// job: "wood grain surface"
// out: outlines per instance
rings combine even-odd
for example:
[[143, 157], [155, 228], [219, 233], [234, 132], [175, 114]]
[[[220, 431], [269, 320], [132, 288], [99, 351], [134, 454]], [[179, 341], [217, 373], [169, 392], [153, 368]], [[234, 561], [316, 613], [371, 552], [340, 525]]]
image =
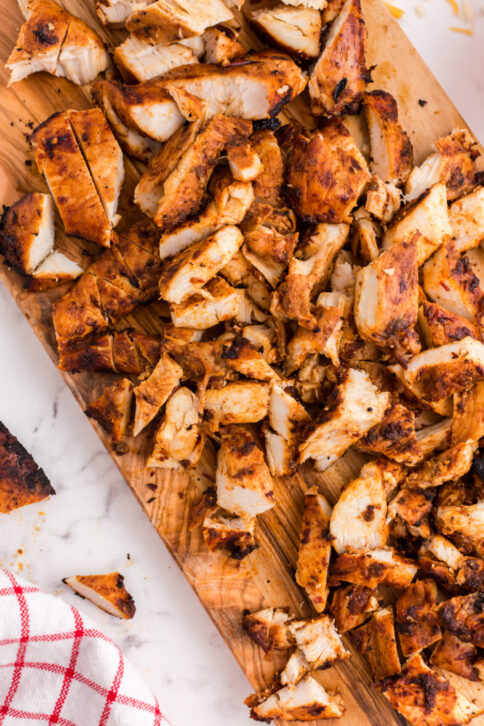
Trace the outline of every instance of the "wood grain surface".
[[[199, 530], [188, 531], [188, 510], [214, 478], [214, 450], [207, 446], [197, 471], [189, 473], [151, 471], [144, 468], [153, 428], [129, 442], [130, 454], [116, 456], [104, 431], [91, 421], [138, 500], [221, 633], [254, 689], [265, 685], [284, 662], [284, 655], [268, 657], [244, 635], [240, 625], [243, 609], [256, 610], [266, 606], [289, 606], [294, 615], [310, 616], [312, 607], [293, 579], [304, 491], [316, 483], [333, 503], [342, 487], [359, 469], [364, 459], [352, 451], [323, 475], [306, 468], [293, 477], [276, 481], [276, 507], [256, 519], [259, 548], [240, 563], [219, 552], [208, 553]], [[7, 73], [2, 68], [15, 42], [22, 17], [15, 0], [1, 0], [2, 16], [0, 26], [0, 167], [0, 202], [10, 204], [29, 190], [47, 191], [30, 156], [26, 135], [53, 112], [69, 108], [89, 107], [89, 89], [40, 73], [6, 89]], [[417, 163], [430, 151], [432, 141], [464, 122], [391, 15], [379, 0], [362, 0], [369, 33], [369, 65], [375, 65], [372, 87], [387, 89], [398, 99], [402, 123], [412, 138]], [[323, 685], [340, 689], [346, 705], [346, 716], [337, 722], [344, 726], [394, 726], [404, 722], [371, 684], [365, 661], [353, 651], [350, 639], [344, 638], [353, 658], [317, 675]], [[20, 277], [2, 267], [0, 275], [56, 366], [57, 356], [51, 316], [51, 302], [66, 291], [62, 287], [39, 295], [24, 291]], [[109, 381], [110, 376], [102, 374], [62, 374], [83, 409]], [[111, 46], [120, 42], [124, 33], [106, 31], [98, 25], [91, 0], [63, 0], [64, 7], [97, 28]], [[128, 226], [133, 217], [132, 190], [143, 166], [125, 157], [127, 175], [119, 208], [124, 217], [121, 228]], [[60, 230], [58, 244], [86, 267], [89, 254], [97, 253], [94, 245], [65, 237]], [[127, 323], [156, 333], [160, 307], [156, 304], [136, 311]], [[484, 704], [484, 686], [450, 676], [466, 695]], [[305, 98], [297, 100], [285, 114], [308, 124], [313, 123]], [[241, 36], [248, 48], [261, 45], [245, 27]], [[484, 715], [474, 720], [475, 726], [484, 726]], [[352, 118], [351, 129], [361, 133]]]

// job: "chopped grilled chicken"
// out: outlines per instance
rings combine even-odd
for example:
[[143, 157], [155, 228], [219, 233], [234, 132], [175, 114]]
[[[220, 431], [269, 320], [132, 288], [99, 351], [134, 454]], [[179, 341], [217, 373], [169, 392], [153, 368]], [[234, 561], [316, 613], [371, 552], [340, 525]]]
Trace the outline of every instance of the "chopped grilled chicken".
[[310, 458], [315, 460], [317, 469], [324, 471], [373, 426], [381, 420], [389, 402], [389, 394], [379, 392], [365, 372], [349, 368], [340, 384], [336, 386], [328, 398], [326, 406], [313, 426], [313, 429], [300, 445], [299, 462], [303, 462]]
[[243, 628], [253, 642], [260, 646], [266, 654], [273, 649], [285, 649], [289, 647], [293, 644], [294, 640], [288, 628], [288, 621], [291, 619], [287, 608], [266, 608], [255, 613], [244, 612], [243, 621]]
[[152, 44], [131, 34], [124, 42], [115, 48], [114, 55], [114, 60], [123, 77], [126, 82], [143, 82], [161, 75], [175, 67], [188, 65], [199, 61], [193, 49], [179, 42], [167, 45], [161, 44]]
[[362, 550], [355, 552], [346, 552], [340, 555], [331, 568], [329, 580], [330, 586], [338, 585], [341, 581], [374, 588], [381, 583], [387, 584], [402, 589], [408, 587], [417, 573], [418, 567], [412, 560], [404, 557], [391, 548], [381, 548], [372, 550]]
[[98, 74], [106, 69], [109, 63], [109, 58], [101, 38], [83, 21], [67, 12], [52, 0], [35, 0], [29, 4], [29, 17], [20, 29], [15, 47], [7, 61], [6, 66], [11, 72], [9, 85], [39, 71], [45, 71], [54, 75], [64, 77], [80, 86], [92, 82]]
[[49, 480], [42, 469], [40, 469], [32, 457], [22, 445], [0, 421], [0, 513], [8, 513], [18, 508], [44, 500], [56, 493], [51, 485]]
[[468, 554], [474, 552], [479, 556], [484, 558], [484, 502], [469, 505], [443, 506], [438, 507], [435, 514], [436, 518], [437, 529], [443, 534], [447, 536], [463, 551]]
[[273, 204], [280, 204], [282, 189], [284, 178], [284, 166], [281, 149], [273, 132], [268, 129], [262, 129], [254, 131], [250, 138], [251, 145], [262, 162], [262, 171], [253, 182], [253, 187], [256, 198], [266, 201]]
[[457, 726], [467, 723], [484, 710], [469, 701], [454, 689], [452, 685], [443, 677], [435, 671], [429, 668], [420, 654], [415, 654], [406, 663], [400, 675], [385, 679], [378, 684], [380, 690], [398, 712], [403, 715], [412, 726]]
[[418, 241], [418, 266], [422, 265], [444, 241], [447, 235], [451, 234], [446, 197], [446, 186], [440, 183], [433, 186], [422, 198], [404, 207], [395, 217], [384, 235], [383, 245], [385, 250], [398, 243], [411, 240], [416, 232], [420, 232], [421, 236]]
[[448, 591], [453, 592], [458, 588], [461, 592], [484, 591], [484, 560], [476, 557], [463, 555], [451, 542], [441, 535], [434, 535], [423, 542], [419, 551], [419, 563], [421, 568], [426, 574], [431, 576]]
[[277, 360], [277, 352], [275, 348], [276, 342], [276, 336], [274, 328], [273, 328], [268, 325], [251, 325], [242, 327], [242, 336], [249, 340], [261, 354], [267, 363], [272, 364]]
[[300, 541], [296, 573], [296, 581], [300, 587], [305, 589], [316, 611], [321, 614], [325, 609], [328, 595], [327, 578], [331, 549], [331, 539], [329, 531], [331, 508], [326, 498], [314, 487], [306, 493], [300, 533]]
[[367, 32], [361, 8], [360, 0], [346, 0], [339, 14], [331, 26], [327, 35], [324, 48], [311, 74], [308, 85], [313, 114], [336, 115], [357, 112], [370, 77], [366, 64], [366, 54]]
[[215, 514], [204, 520], [202, 533], [206, 544], [209, 550], [225, 549], [229, 551], [231, 558], [238, 560], [245, 558], [249, 554], [257, 547], [254, 531], [255, 531], [255, 519], [247, 520], [222, 514]]
[[364, 623], [370, 616], [374, 612], [380, 607], [376, 591], [368, 587], [359, 585], [348, 585], [334, 589], [331, 599], [329, 610], [331, 615], [334, 619], [338, 631], [342, 634], [355, 628]]
[[402, 525], [408, 530], [409, 534], [415, 537], [429, 537], [431, 533], [429, 521], [428, 517], [432, 508], [433, 492], [418, 489], [402, 488], [397, 494], [388, 506], [388, 515], [390, 520], [397, 525]]
[[[228, 368], [233, 369], [245, 377], [263, 381], [272, 380], [277, 375], [266, 360], [263, 355], [253, 343], [248, 339], [242, 335], [238, 334], [224, 346], [221, 356]], [[299, 405], [293, 398], [295, 405]], [[271, 394], [271, 401], [273, 394], [273, 388]]]
[[420, 461], [423, 457], [423, 453], [418, 441], [415, 429], [415, 413], [399, 403], [392, 403], [386, 412], [380, 423], [370, 429], [358, 442], [358, 448], [377, 454], [382, 454], [394, 461], [411, 465]]
[[90, 109], [85, 111], [68, 111], [69, 118], [78, 143], [87, 164], [109, 223], [114, 227], [118, 218], [117, 211], [119, 197], [124, 178], [124, 169], [122, 152], [101, 110], [97, 109]]
[[88, 417], [96, 421], [108, 432], [114, 444], [120, 443], [127, 429], [131, 414], [131, 409], [133, 386], [129, 379], [123, 378], [103, 390], [102, 394], [91, 403], [87, 408], [85, 412]]
[[106, 83], [95, 85], [92, 92], [94, 102], [99, 104], [109, 123], [121, 147], [125, 153], [143, 162], [149, 162], [160, 149], [160, 143], [144, 136], [131, 129], [124, 123], [116, 112], [110, 100], [108, 92], [109, 88]]
[[148, 4], [150, 0], [96, 0], [96, 13], [102, 25], [117, 27], [123, 27], [126, 21], [134, 10], [135, 5], [143, 6]]
[[225, 427], [221, 432], [221, 444], [218, 454], [216, 475], [217, 501], [222, 508], [242, 518], [249, 519], [273, 507], [274, 499], [273, 482], [262, 453], [251, 433], [245, 428], [238, 426]]
[[162, 422], [156, 433], [152, 452], [147, 461], [147, 467], [179, 469], [194, 466], [198, 463], [204, 444], [204, 436], [200, 433], [199, 422], [199, 400], [187, 387], [181, 387], [176, 390], [167, 401]]
[[398, 654], [393, 611], [388, 607], [376, 611], [369, 620], [351, 633], [351, 637], [359, 653], [365, 656], [371, 669], [373, 680], [378, 680], [386, 677], [393, 676], [401, 672], [401, 666]]
[[420, 342], [414, 329], [418, 316], [418, 279], [417, 260], [420, 235], [416, 234], [411, 240], [399, 243], [384, 252], [374, 261], [362, 268], [356, 275], [354, 311], [356, 326], [361, 337], [372, 342], [376, 345], [394, 352], [395, 357], [401, 361], [407, 352], [414, 354], [420, 352]]
[[440, 620], [437, 611], [437, 586], [433, 580], [426, 579], [417, 581], [409, 586], [396, 601], [396, 620], [402, 654], [406, 657], [421, 651], [441, 638]]
[[444, 632], [441, 640], [437, 644], [432, 652], [431, 661], [433, 665], [442, 668], [472, 681], [480, 681], [484, 680], [484, 660], [480, 658], [477, 650], [473, 644], [464, 642], [452, 633]]
[[437, 422], [437, 423], [423, 428], [416, 432], [416, 436], [424, 458], [425, 458], [437, 450], [447, 448], [450, 442], [452, 423], [452, 419], [447, 418]]
[[64, 578], [63, 582], [71, 588], [78, 595], [83, 598], [90, 600], [93, 604], [112, 615], [119, 618], [126, 619], [133, 619], [136, 609], [134, 599], [125, 588], [124, 581], [124, 576], [117, 572], [112, 573], [100, 575], [75, 576]]
[[268, 722], [273, 719], [281, 718], [287, 721], [311, 721], [321, 719], [341, 718], [344, 714], [345, 708], [340, 693], [329, 694], [312, 676], [308, 675], [293, 687], [287, 686], [266, 697], [265, 695], [261, 696], [262, 700], [257, 695], [246, 700], [247, 705], [251, 707], [250, 716], [255, 720]]
[[287, 347], [287, 353], [284, 365], [287, 373], [291, 373], [302, 366], [307, 357], [314, 354], [323, 355], [331, 360], [335, 366], [339, 366], [339, 345], [342, 333], [344, 317], [348, 304], [347, 298], [342, 293], [321, 293], [316, 300], [312, 313], [315, 324], [314, 330], [299, 326]]
[[382, 180], [398, 187], [405, 182], [411, 172], [413, 164], [413, 149], [408, 134], [403, 130], [399, 121], [397, 100], [389, 93], [382, 90], [378, 90], [365, 94], [364, 101], [364, 107], [370, 135], [372, 166], [372, 170]]
[[311, 671], [311, 667], [306, 660], [302, 651], [297, 647], [291, 654], [283, 670], [279, 674], [278, 679], [281, 685], [293, 687], [307, 674]]
[[242, 251], [238, 251], [231, 259], [220, 271], [220, 275], [226, 279], [232, 286], [244, 288], [247, 295], [258, 307], [267, 312], [269, 310], [271, 302], [271, 290], [263, 275], [246, 258]]
[[465, 642], [469, 642], [480, 648], [484, 647], [484, 597], [482, 593], [471, 593], [467, 595], [455, 597], [441, 604], [439, 608], [439, 612], [442, 623], [445, 629], [456, 635]]
[[63, 345], [59, 351], [59, 369], [76, 372], [81, 370], [139, 375], [147, 370], [153, 368], [159, 358], [161, 341], [160, 337], [132, 331], [116, 331], [104, 334], [88, 336], [79, 340], [74, 340], [68, 345]]
[[323, 669], [332, 665], [336, 662], [350, 657], [350, 653], [346, 649], [332, 619], [328, 615], [322, 614], [310, 620], [293, 620], [288, 624], [288, 628], [294, 638], [296, 644], [303, 653], [306, 660], [312, 669]]
[[267, 415], [269, 406], [270, 383], [247, 381], [227, 383], [223, 388], [208, 388], [205, 394], [203, 418], [208, 429], [214, 432], [221, 426], [237, 423], [254, 423], [260, 421]]
[[461, 443], [457, 444], [427, 461], [408, 475], [405, 484], [409, 487], [424, 489], [439, 486], [448, 481], [456, 480], [465, 475], [470, 469], [474, 455], [477, 450], [477, 444], [474, 440], [470, 439]]
[[94, 89], [94, 96], [102, 106], [102, 99], [106, 98], [114, 112], [124, 126], [135, 134], [162, 142], [170, 138], [185, 123], [185, 118], [172, 98], [165, 90], [149, 87], [142, 84], [134, 86], [128, 86], [109, 81], [103, 80], [97, 82]]
[[240, 247], [243, 241], [243, 237], [239, 229], [234, 226], [225, 226], [206, 239], [191, 246], [174, 257], [164, 268], [159, 281], [159, 286], [161, 297], [170, 302], [179, 303], [185, 300], [191, 295], [200, 291], [205, 283], [211, 279], [225, 266]]
[[286, 440], [290, 444], [294, 444], [299, 440], [302, 426], [311, 420], [309, 415], [305, 409], [280, 382], [274, 381], [272, 382], [269, 404], [269, 422], [272, 429]]
[[449, 219], [451, 230], [453, 245], [458, 252], [463, 252], [478, 246], [484, 237], [484, 187], [479, 186], [474, 191], [452, 203], [449, 208]]
[[137, 436], [153, 419], [178, 385], [183, 375], [183, 369], [165, 353], [162, 353], [159, 361], [149, 377], [136, 386], [134, 392], [136, 407], [133, 425], [133, 435]]
[[378, 243], [379, 231], [379, 225], [373, 220], [368, 212], [362, 206], [355, 211], [352, 229], [351, 249], [354, 256], [360, 257], [365, 264], [369, 263], [377, 258], [380, 252]]
[[225, 65], [232, 61], [245, 55], [246, 51], [236, 38], [231, 36], [226, 28], [223, 30], [219, 28], [210, 28], [203, 33], [204, 51], [204, 62], [210, 64], [220, 64]]
[[276, 45], [290, 53], [299, 56], [303, 59], [313, 59], [318, 57], [320, 52], [320, 39], [322, 27], [321, 15], [319, 10], [301, 6], [289, 6], [283, 2], [272, 7], [263, 8], [251, 10], [248, 15], [250, 20], [255, 27], [272, 45]]
[[0, 249], [8, 266], [20, 273], [31, 275], [53, 250], [55, 232], [54, 225], [54, 211], [52, 199], [49, 194], [30, 192], [10, 207], [6, 208], [1, 219], [0, 234]]
[[29, 290], [35, 292], [42, 291], [56, 285], [63, 284], [75, 280], [83, 273], [83, 269], [74, 261], [59, 251], [53, 251], [46, 257], [40, 265], [36, 268], [28, 282], [27, 286]]
[[108, 326], [107, 320], [101, 309], [101, 304], [95, 276], [83, 274], [72, 288], [62, 297], [54, 302], [52, 313], [57, 342], [60, 349], [75, 338], [81, 338], [91, 334], [103, 332]]
[[39, 171], [45, 178], [57, 206], [67, 234], [84, 238], [106, 247], [110, 247], [112, 231], [101, 201], [91, 176], [86, 162], [78, 145], [70, 122], [68, 112], [54, 114], [35, 129], [30, 137]]
[[476, 325], [465, 318], [442, 307], [436, 303], [423, 301], [419, 309], [419, 323], [423, 336], [428, 347], [436, 347], [457, 341], [469, 336], [479, 340], [480, 337], [477, 325]]
[[454, 396], [454, 415], [452, 421], [452, 431], [451, 438], [452, 444], [457, 444], [468, 440], [479, 441], [484, 435], [484, 381], [478, 381], [473, 385]]
[[158, 0], [146, 6], [136, 6], [126, 22], [126, 29], [143, 39], [153, 41], [157, 43], [170, 43], [185, 38], [201, 35], [208, 27], [229, 21], [233, 18], [233, 14], [227, 5], [221, 0], [209, 0], [201, 6], [196, 0]]
[[205, 117], [210, 118], [219, 113], [244, 119], [265, 119], [277, 115], [285, 104], [291, 101], [304, 90], [306, 79], [305, 75], [291, 59], [280, 52], [267, 50], [257, 52], [224, 66], [205, 64], [196, 64], [173, 69], [150, 83], [168, 90], [181, 89], [200, 99], [205, 106]]
[[447, 200], [451, 201], [472, 191], [475, 185], [474, 159], [480, 154], [476, 148], [477, 144], [467, 129], [454, 129], [451, 134], [436, 141], [433, 146], [435, 150], [420, 166], [414, 167], [405, 184], [405, 195], [407, 200], [411, 201], [418, 198], [430, 187], [439, 182], [445, 184], [447, 189]]
[[300, 133], [295, 136], [290, 163], [287, 172], [287, 194], [295, 210], [301, 218], [308, 222], [322, 222], [339, 223], [349, 221], [349, 216], [370, 178], [367, 163], [355, 144], [348, 130], [340, 120], [332, 119], [325, 123], [320, 131], [316, 132], [311, 139]]
[[262, 164], [257, 154], [245, 136], [236, 136], [228, 142], [226, 148], [227, 156], [229, 167], [234, 179], [240, 181], [251, 181], [257, 177], [262, 171]]
[[401, 206], [401, 192], [392, 182], [383, 182], [377, 175], [373, 175], [367, 187], [365, 206], [366, 211], [374, 217], [387, 225], [399, 210]]
[[384, 457], [371, 460], [364, 465], [360, 471], [360, 477], [381, 477], [384, 493], [387, 500], [388, 501], [404, 478], [406, 473], [405, 467]]

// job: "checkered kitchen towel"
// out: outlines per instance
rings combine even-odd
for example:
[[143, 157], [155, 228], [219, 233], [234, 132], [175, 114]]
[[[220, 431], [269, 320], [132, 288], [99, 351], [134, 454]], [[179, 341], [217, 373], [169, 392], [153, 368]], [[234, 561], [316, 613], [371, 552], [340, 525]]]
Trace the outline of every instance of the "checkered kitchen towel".
[[47, 594], [8, 571], [0, 569], [0, 726], [14, 726], [38, 724], [58, 724], [62, 726], [168, 726], [168, 722], [162, 714], [156, 699], [116, 645], [110, 640], [87, 618], [60, 598]]

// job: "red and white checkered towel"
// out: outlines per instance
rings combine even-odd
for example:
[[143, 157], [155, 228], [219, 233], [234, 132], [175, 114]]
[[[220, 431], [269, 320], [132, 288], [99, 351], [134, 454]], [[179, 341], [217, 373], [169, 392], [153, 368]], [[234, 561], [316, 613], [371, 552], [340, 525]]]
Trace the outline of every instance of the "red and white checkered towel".
[[62, 726], [168, 726], [168, 722], [162, 714], [156, 699], [116, 645], [108, 638], [87, 618], [60, 598], [47, 594], [8, 571], [0, 569], [0, 726], [42, 724], [58, 724]]

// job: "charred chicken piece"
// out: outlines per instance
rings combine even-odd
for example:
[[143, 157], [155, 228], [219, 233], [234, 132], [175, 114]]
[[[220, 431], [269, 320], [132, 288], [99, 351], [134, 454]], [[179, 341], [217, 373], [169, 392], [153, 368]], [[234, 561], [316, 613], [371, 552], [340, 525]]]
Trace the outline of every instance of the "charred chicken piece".
[[108, 432], [114, 444], [120, 443], [127, 429], [130, 420], [133, 386], [129, 379], [124, 378], [117, 381], [112, 385], [104, 389], [101, 395], [92, 402], [87, 408], [85, 412], [88, 417], [96, 421]]
[[153, 419], [178, 385], [183, 375], [183, 369], [165, 353], [162, 353], [159, 361], [149, 376], [134, 388], [134, 393], [136, 408], [133, 426], [133, 435], [137, 436]]
[[484, 520], [484, 501], [477, 502], [479, 503], [468, 505], [442, 506], [438, 507], [435, 514], [436, 518], [437, 529], [443, 534], [449, 537], [461, 550], [467, 554], [475, 553], [480, 557], [484, 557], [484, 532], [483, 528]]
[[89, 600], [98, 607], [116, 617], [124, 619], [133, 619], [136, 609], [134, 599], [125, 588], [124, 581], [124, 576], [117, 572], [107, 574], [99, 575], [76, 576], [64, 578], [63, 582], [81, 597]]
[[484, 593], [472, 593], [467, 595], [455, 597], [441, 604], [439, 608], [439, 614], [443, 625], [447, 631], [456, 635], [465, 642], [469, 642], [480, 648], [484, 647]]
[[211, 432], [215, 432], [222, 426], [237, 423], [254, 423], [260, 421], [267, 415], [269, 406], [270, 384], [265, 382], [243, 381], [236, 381], [225, 385], [221, 388], [208, 388], [205, 393], [203, 417], [206, 426]]
[[374, 453], [383, 455], [397, 462], [412, 465], [422, 460], [423, 453], [418, 441], [415, 429], [415, 413], [399, 403], [393, 403], [387, 410], [382, 420], [368, 431], [358, 442], [358, 448]]
[[248, 520], [236, 517], [232, 517], [223, 513], [216, 513], [204, 520], [202, 532], [205, 543], [210, 551], [222, 549], [228, 550], [232, 559], [241, 560], [251, 553], [257, 546], [255, 535], [255, 518]]
[[365, 656], [372, 672], [373, 680], [377, 680], [398, 674], [402, 670], [398, 654], [393, 610], [389, 607], [377, 611], [367, 622], [352, 632], [351, 637], [359, 652]]
[[292, 620], [288, 626], [297, 646], [302, 652], [311, 669], [323, 669], [332, 665], [336, 662], [350, 657], [350, 653], [346, 649], [332, 619], [327, 615], [323, 614], [310, 620]]
[[288, 628], [288, 624], [291, 618], [287, 608], [265, 608], [255, 613], [245, 612], [243, 618], [243, 628], [253, 642], [260, 646], [266, 654], [273, 649], [285, 649], [290, 647], [294, 641], [293, 637]]
[[422, 490], [418, 489], [402, 488], [397, 494], [388, 506], [388, 515], [394, 525], [402, 525], [407, 529], [409, 534], [415, 537], [429, 537], [431, 532], [429, 517], [432, 507], [434, 492], [428, 489]]
[[331, 508], [325, 497], [314, 487], [306, 493], [300, 533], [300, 541], [296, 573], [296, 581], [300, 587], [305, 589], [316, 611], [320, 613], [325, 610], [328, 594], [327, 579], [331, 549], [331, 538], [329, 527]]
[[179, 470], [194, 466], [198, 463], [204, 444], [204, 437], [200, 430], [199, 398], [184, 386], [176, 390], [167, 401], [162, 422], [155, 435], [153, 450], [147, 461], [147, 468], [169, 468]]
[[210, 28], [205, 31], [203, 35], [204, 51], [204, 59], [205, 63], [227, 65], [232, 61], [245, 55], [245, 48], [237, 39], [235, 35], [230, 32], [229, 28], [225, 25], [224, 29], [218, 28]]
[[434, 581], [428, 579], [417, 581], [409, 586], [396, 602], [396, 621], [400, 644], [404, 656], [407, 657], [421, 651], [441, 638], [440, 620], [437, 611], [437, 587]]
[[418, 567], [412, 560], [404, 557], [392, 548], [382, 548], [373, 550], [362, 550], [354, 552], [346, 552], [338, 556], [331, 569], [329, 580], [329, 586], [337, 585], [342, 581], [374, 588], [381, 582], [402, 589], [408, 587], [417, 573]]
[[149, 5], [136, 5], [126, 22], [126, 28], [138, 37], [157, 43], [170, 43], [185, 38], [201, 35], [208, 27], [232, 20], [233, 15], [227, 4], [220, 0], [209, 0], [202, 6], [194, 0], [157, 0]]
[[452, 427], [451, 440], [454, 445], [469, 440], [478, 441], [484, 436], [484, 420], [483, 416], [484, 392], [484, 381], [478, 381], [473, 385], [454, 396], [454, 415], [452, 421]]
[[317, 58], [320, 52], [320, 39], [322, 27], [321, 13], [314, 8], [299, 6], [290, 6], [283, 2], [272, 7], [250, 10], [249, 18], [257, 31], [271, 43], [290, 53], [307, 60]]
[[330, 614], [334, 619], [336, 627], [341, 634], [354, 629], [363, 624], [380, 606], [376, 591], [368, 587], [361, 585], [347, 585], [338, 588], [333, 591], [329, 608]]
[[448, 481], [455, 480], [465, 475], [470, 469], [474, 455], [477, 449], [476, 441], [470, 440], [457, 444], [451, 448], [441, 453], [424, 463], [417, 469], [411, 472], [406, 479], [406, 486], [424, 489], [439, 486]]
[[473, 644], [464, 642], [455, 635], [448, 632], [444, 632], [441, 639], [437, 644], [432, 652], [431, 661], [433, 665], [442, 668], [472, 681], [480, 681], [484, 680], [484, 661], [479, 656], [477, 649]]
[[388, 224], [399, 210], [402, 203], [402, 198], [401, 191], [392, 182], [383, 182], [378, 176], [373, 175], [368, 185], [367, 190], [365, 204], [365, 210], [372, 216], [384, 223]]
[[469, 336], [474, 338], [480, 341], [480, 335], [477, 326], [465, 318], [442, 307], [436, 303], [423, 301], [419, 309], [419, 323], [426, 343], [428, 347], [436, 347], [457, 341]]
[[364, 95], [364, 107], [370, 135], [372, 163], [372, 170], [384, 182], [397, 186], [403, 184], [410, 174], [413, 164], [413, 149], [408, 134], [403, 130], [399, 121], [397, 100], [389, 93], [382, 90], [376, 90]]
[[54, 210], [51, 196], [46, 194], [30, 192], [10, 207], [6, 208], [1, 219], [0, 238], [0, 248], [7, 265], [21, 274], [31, 275], [50, 254], [53, 250], [55, 233], [54, 226]]
[[307, 675], [294, 687], [287, 686], [269, 695], [265, 694], [256, 694], [246, 699], [246, 703], [251, 709], [250, 714], [253, 719], [259, 721], [269, 721], [277, 718], [281, 718], [287, 721], [311, 721], [322, 719], [341, 718], [344, 714], [345, 708], [341, 697], [337, 692], [330, 695], [312, 676]]

